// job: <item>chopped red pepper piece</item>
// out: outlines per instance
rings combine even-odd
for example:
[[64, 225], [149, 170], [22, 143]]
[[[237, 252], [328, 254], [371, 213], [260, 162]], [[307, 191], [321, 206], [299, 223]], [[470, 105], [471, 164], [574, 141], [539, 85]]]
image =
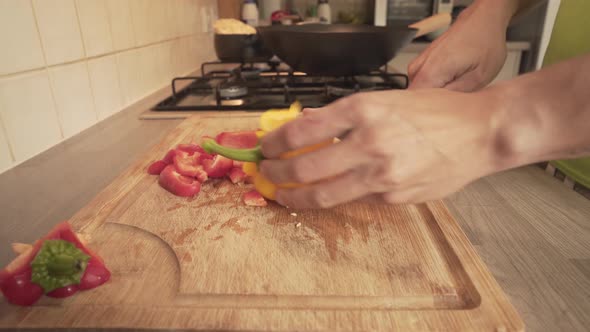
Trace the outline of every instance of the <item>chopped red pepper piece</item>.
[[172, 164], [173, 162], [174, 156], [176, 155], [176, 151], [175, 149], [170, 149], [162, 160], [167, 164]]
[[[107, 282], [110, 278], [110, 272], [100, 257], [84, 246], [72, 229], [68, 222], [62, 222], [54, 227], [49, 233], [34, 243], [31, 249], [26, 250], [0, 272], [0, 289], [10, 303], [26, 306], [34, 304], [44, 293], [44, 286], [49, 290], [47, 296], [64, 297], [73, 295], [77, 290], [94, 288]], [[80, 277], [79, 284], [75, 282], [66, 285], [54, 282], [55, 277], [61, 281], [76, 279], [70, 275], [71, 271]], [[92, 284], [83, 284], [86, 279], [100, 280]], [[90, 257], [86, 264], [84, 257]], [[52, 273], [57, 273], [53, 278]], [[39, 270], [44, 272], [39, 274]]]
[[209, 177], [214, 178], [221, 178], [227, 175], [231, 169], [233, 165], [233, 161], [227, 158], [220, 155], [216, 155], [213, 159], [208, 159], [202, 160], [202, 164]]
[[184, 151], [178, 150], [174, 158], [174, 165], [177, 171], [182, 175], [192, 177], [197, 177], [197, 175], [204, 173], [203, 167], [200, 164], [200, 154], [194, 151], [192, 155]]
[[201, 153], [205, 152], [199, 145], [190, 143], [192, 144], [180, 144], [177, 146], [177, 150], [183, 151], [189, 153], [187, 154], [192, 155], [196, 152]]
[[267, 206], [267, 202], [261, 194], [255, 190], [253, 190], [246, 192], [243, 196], [243, 200], [246, 205], [251, 206], [261, 206], [259, 207]]
[[190, 177], [184, 176], [177, 171], [174, 165], [169, 165], [161, 172], [159, 179], [159, 184], [165, 189], [175, 195], [185, 197], [191, 197], [199, 193], [200, 189], [200, 182]]
[[234, 132], [223, 132], [217, 135], [215, 139], [216, 142], [223, 146], [234, 148], [251, 148], [255, 147], [258, 143], [258, 138], [255, 131], [238, 131]]
[[229, 175], [228, 175], [232, 183], [236, 184], [237, 183], [243, 183], [247, 176], [244, 172], [241, 167], [234, 167], [230, 170]]
[[147, 170], [148, 174], [155, 175], [159, 175], [163, 169], [167, 166], [167, 163], [162, 160], [157, 160], [159, 161], [156, 161], [151, 164], [150, 165]]

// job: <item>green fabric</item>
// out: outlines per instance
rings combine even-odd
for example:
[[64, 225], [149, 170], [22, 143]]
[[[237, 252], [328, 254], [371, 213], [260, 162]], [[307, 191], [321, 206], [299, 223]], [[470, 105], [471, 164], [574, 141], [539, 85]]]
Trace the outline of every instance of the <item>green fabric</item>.
[[[590, 0], [562, 0], [560, 6], [556, 19], [549, 44], [543, 62], [543, 66], [547, 66], [560, 61], [590, 52]], [[576, 159], [551, 161], [551, 164], [577, 182], [585, 186], [590, 188], [590, 157]]]

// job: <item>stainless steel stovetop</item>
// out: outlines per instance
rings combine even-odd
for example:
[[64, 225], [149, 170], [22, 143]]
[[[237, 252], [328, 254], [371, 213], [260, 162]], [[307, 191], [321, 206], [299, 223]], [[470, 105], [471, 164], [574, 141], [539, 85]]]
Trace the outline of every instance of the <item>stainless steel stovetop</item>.
[[[172, 94], [154, 106], [152, 110], [157, 112], [176, 111], [227, 111], [262, 110], [272, 108], [284, 108], [289, 106], [293, 101], [298, 100], [305, 107], [320, 107], [340, 98], [357, 92], [398, 89], [406, 89], [408, 84], [408, 77], [403, 74], [380, 71], [358, 76], [348, 77], [314, 76], [292, 71], [285, 65], [277, 61], [271, 61], [267, 63], [239, 64], [231, 64], [220, 62], [214, 62], [204, 63], [201, 67], [201, 76], [174, 77], [171, 86]], [[182, 81], [191, 82], [182, 89], [177, 89], [177, 84]]]

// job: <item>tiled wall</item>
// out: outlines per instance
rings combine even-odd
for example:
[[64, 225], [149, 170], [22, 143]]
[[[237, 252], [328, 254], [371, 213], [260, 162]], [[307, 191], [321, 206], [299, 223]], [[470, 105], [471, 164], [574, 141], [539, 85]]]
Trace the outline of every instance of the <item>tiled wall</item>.
[[217, 15], [217, 1], [213, 0], [0, 0], [0, 112], [0, 173], [95, 124], [169, 83], [174, 76], [186, 74], [196, 69], [204, 61], [214, 59], [211, 26]]

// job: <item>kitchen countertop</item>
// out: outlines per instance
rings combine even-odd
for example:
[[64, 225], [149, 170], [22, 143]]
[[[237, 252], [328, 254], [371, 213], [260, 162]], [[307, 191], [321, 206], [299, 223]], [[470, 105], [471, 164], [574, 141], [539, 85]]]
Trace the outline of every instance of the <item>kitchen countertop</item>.
[[[590, 324], [590, 218], [590, 200], [571, 190], [536, 166], [527, 166], [487, 177], [473, 183], [444, 201], [490, 270], [523, 318], [527, 331], [585, 331]], [[164, 97], [169, 90], [165, 88], [142, 101], [7, 172], [0, 175], [0, 209], [1, 213], [0, 250], [0, 264], [6, 265], [13, 256], [8, 245], [12, 241], [31, 242], [61, 220], [66, 220], [85, 205], [118, 175], [180, 123], [182, 119], [154, 120], [139, 120], [140, 114]]]

